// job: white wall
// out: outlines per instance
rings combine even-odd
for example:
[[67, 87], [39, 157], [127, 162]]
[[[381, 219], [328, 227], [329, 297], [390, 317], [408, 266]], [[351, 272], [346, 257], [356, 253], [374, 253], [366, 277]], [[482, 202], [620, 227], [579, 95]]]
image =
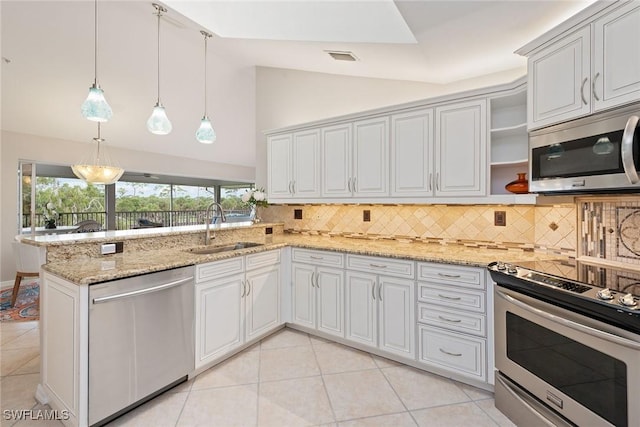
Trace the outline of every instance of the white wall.
[[355, 77], [263, 67], [256, 67], [256, 185], [266, 187], [267, 181], [265, 131], [322, 119], [454, 93], [513, 81], [527, 73], [526, 69], [522, 68], [443, 85], [417, 82]]
[[[3, 131], [0, 135], [0, 177], [1, 181], [0, 188], [2, 211], [0, 218], [0, 250], [2, 254], [0, 266], [0, 281], [13, 280], [15, 269], [10, 243], [18, 232], [17, 225], [18, 188], [17, 181], [17, 169], [19, 160], [27, 160], [40, 163], [67, 165], [87, 157], [94, 148], [92, 143], [81, 143]], [[109, 151], [113, 160], [126, 170], [152, 173], [247, 182], [253, 182], [255, 177], [254, 168], [172, 156], [160, 154], [109, 147]]]

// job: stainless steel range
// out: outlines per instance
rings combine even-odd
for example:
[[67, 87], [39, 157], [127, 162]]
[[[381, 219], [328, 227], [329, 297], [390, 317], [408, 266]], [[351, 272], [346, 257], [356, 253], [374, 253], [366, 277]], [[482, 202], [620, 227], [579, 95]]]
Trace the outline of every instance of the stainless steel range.
[[640, 426], [640, 283], [640, 272], [575, 262], [555, 261], [511, 265], [498, 262], [489, 265], [488, 269], [496, 284], [494, 292], [495, 300], [496, 406], [519, 426], [562, 425], [595, 426]]

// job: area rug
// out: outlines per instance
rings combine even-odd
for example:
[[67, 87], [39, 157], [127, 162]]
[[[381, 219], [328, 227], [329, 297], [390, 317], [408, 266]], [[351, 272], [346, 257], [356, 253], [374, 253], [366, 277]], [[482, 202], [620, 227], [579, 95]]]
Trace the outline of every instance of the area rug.
[[39, 284], [38, 280], [30, 280], [26, 279], [20, 287], [19, 292], [14, 308], [10, 306], [12, 288], [8, 288], [0, 291], [0, 321], [30, 321], [39, 319]]

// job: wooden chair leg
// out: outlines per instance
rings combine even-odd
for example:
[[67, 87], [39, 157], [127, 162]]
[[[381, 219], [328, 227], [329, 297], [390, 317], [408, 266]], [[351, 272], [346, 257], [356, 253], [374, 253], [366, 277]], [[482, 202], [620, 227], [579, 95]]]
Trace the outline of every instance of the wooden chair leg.
[[19, 288], [23, 277], [21, 273], [17, 271], [12, 293], [11, 300], [11, 307], [14, 307], [19, 291]]
[[11, 307], [14, 307], [15, 303], [16, 300], [19, 293], [19, 288], [21, 284], [22, 279], [26, 277], [38, 277], [40, 273], [34, 272], [16, 272], [16, 276], [12, 293], [11, 302]]

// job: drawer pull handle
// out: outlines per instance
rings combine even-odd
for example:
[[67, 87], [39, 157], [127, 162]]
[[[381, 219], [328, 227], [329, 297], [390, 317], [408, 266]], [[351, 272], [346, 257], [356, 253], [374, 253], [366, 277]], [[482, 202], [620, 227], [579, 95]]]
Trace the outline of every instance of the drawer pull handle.
[[458, 357], [462, 356], [462, 353], [453, 353], [448, 351], [441, 348], [439, 348], [439, 351], [443, 353], [451, 356]]
[[440, 294], [438, 294], [439, 297], [444, 299], [453, 300], [457, 300], [455, 301], [461, 300], [461, 297], [452, 297]]
[[370, 266], [376, 268], [387, 268], [387, 265], [382, 265], [378, 264], [370, 263]]
[[316, 256], [310, 255], [311, 260], [312, 259], [318, 260], [322, 260], [325, 259], [321, 256]]
[[456, 274], [452, 274], [438, 273], [439, 276], [449, 278], [460, 278], [461, 276]]
[[439, 315], [438, 318], [444, 321], [454, 323], [460, 323], [461, 321], [461, 319], [450, 319]]

